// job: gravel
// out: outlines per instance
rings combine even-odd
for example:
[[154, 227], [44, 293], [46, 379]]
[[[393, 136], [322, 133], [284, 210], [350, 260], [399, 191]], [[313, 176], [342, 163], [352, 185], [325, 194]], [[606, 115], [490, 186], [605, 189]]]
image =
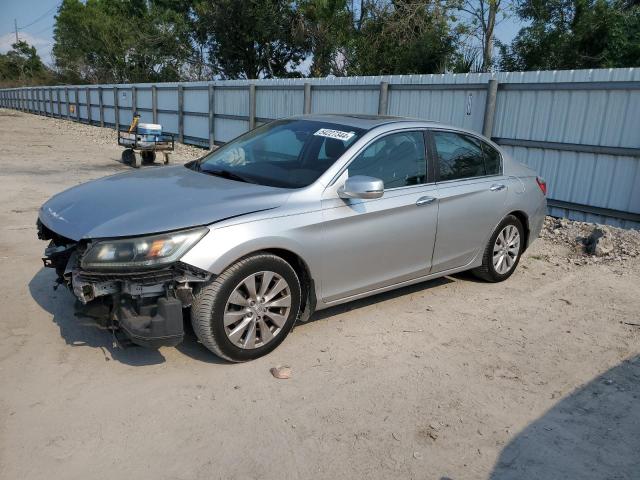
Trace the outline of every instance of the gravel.
[[640, 256], [640, 231], [631, 229], [627, 230], [610, 226], [570, 220], [563, 218], [556, 218], [547, 216], [540, 236], [545, 239], [555, 244], [570, 247], [569, 254], [565, 260], [578, 265], [582, 265], [602, 262], [609, 263], [622, 262]]

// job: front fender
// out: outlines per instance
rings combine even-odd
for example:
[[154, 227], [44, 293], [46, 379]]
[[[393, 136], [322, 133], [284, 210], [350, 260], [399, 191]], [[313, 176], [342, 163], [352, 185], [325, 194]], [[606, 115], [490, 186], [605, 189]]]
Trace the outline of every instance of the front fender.
[[320, 272], [319, 265], [322, 255], [321, 213], [317, 211], [303, 214], [286, 216], [219, 227], [212, 226], [212, 231], [181, 258], [182, 262], [218, 275], [240, 258], [258, 251], [270, 249], [281, 249], [286, 250], [300, 257], [307, 265], [313, 278], [319, 283], [317, 276]]

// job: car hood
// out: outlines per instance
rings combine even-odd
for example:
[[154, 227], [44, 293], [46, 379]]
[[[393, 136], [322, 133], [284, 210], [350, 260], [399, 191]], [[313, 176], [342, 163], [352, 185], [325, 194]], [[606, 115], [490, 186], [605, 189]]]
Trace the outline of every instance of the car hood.
[[151, 168], [110, 176], [82, 184], [55, 195], [40, 208], [39, 217], [42, 223], [59, 235], [76, 241], [84, 239], [132, 236], [162, 232], [204, 225], [245, 214], [277, 208], [283, 204], [289, 195], [289, 190], [230, 180], [197, 172], [182, 166]]

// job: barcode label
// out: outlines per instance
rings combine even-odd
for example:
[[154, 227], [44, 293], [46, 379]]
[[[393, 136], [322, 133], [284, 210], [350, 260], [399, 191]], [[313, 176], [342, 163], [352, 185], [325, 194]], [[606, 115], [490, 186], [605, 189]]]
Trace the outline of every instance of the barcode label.
[[351, 139], [355, 134], [354, 132], [346, 132], [337, 130], [327, 129], [324, 128], [319, 130], [314, 133], [315, 136], [319, 136], [336, 139], [343, 141], [347, 141]]

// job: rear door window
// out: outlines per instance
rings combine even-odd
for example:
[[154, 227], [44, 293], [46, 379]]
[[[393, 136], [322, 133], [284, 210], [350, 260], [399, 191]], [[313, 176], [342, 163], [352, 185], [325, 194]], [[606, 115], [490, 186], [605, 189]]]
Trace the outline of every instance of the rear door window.
[[486, 174], [485, 164], [483, 151], [479, 141], [471, 137], [451, 132], [438, 131], [434, 131], [433, 136], [436, 150], [437, 164], [439, 171], [439, 180], [444, 181], [485, 176]]

